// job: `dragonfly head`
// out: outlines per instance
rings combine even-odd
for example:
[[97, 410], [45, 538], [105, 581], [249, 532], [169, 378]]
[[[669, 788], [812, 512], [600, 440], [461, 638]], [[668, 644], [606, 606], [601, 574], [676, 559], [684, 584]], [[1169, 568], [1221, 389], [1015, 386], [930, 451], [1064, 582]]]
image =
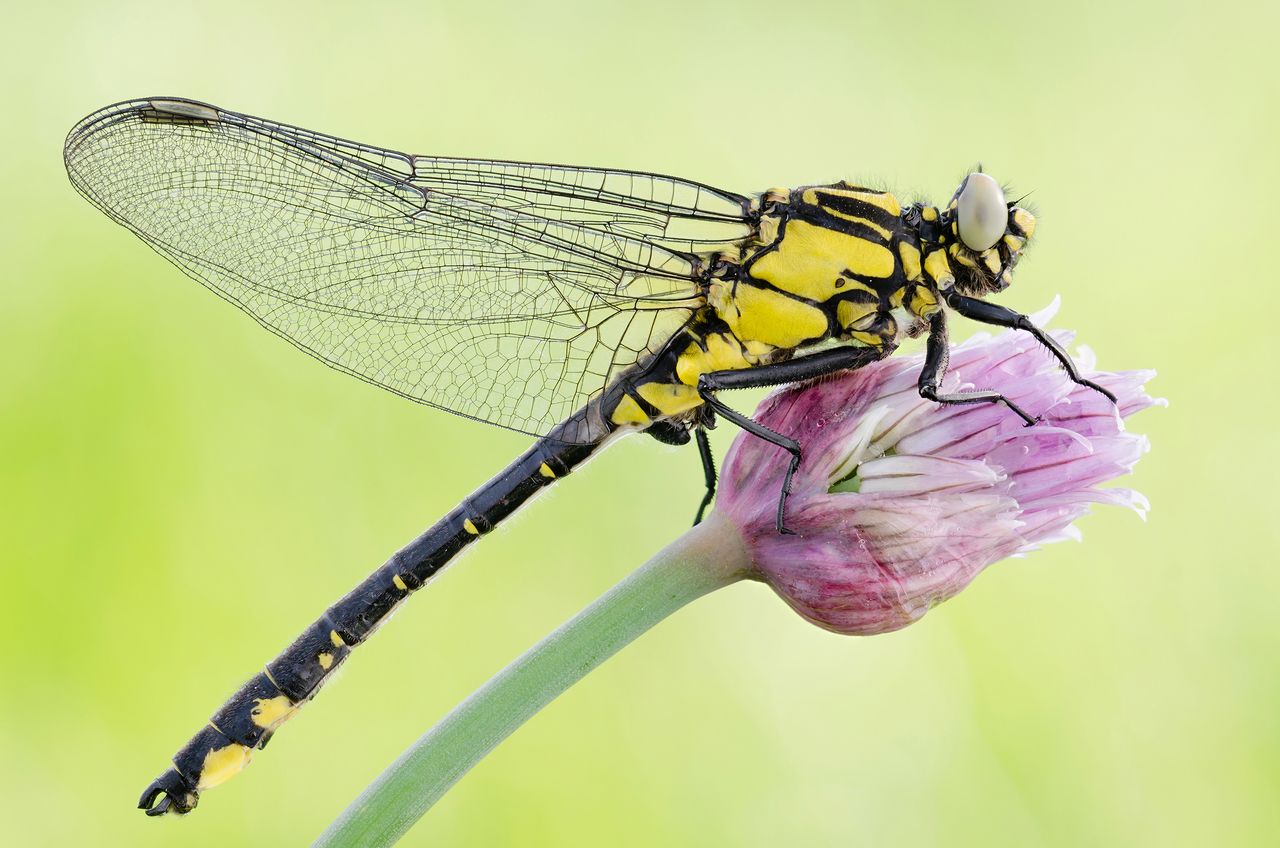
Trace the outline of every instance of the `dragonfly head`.
[[993, 178], [979, 170], [966, 176], [954, 193], [946, 209], [937, 216], [938, 225], [932, 233], [921, 232], [922, 241], [931, 241], [946, 249], [951, 269], [955, 276], [955, 288], [962, 294], [978, 296], [1001, 291], [1011, 285], [1014, 268], [1035, 230], [1035, 218], [1030, 212], [1006, 200], [1005, 191]]

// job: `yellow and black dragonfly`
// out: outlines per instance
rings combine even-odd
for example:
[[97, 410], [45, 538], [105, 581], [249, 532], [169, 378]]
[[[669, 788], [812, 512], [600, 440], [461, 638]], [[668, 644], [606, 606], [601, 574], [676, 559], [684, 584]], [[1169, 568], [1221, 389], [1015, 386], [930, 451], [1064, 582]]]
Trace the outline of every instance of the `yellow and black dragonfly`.
[[71, 130], [63, 151], [71, 182], [84, 197], [195, 279], [304, 351], [331, 366], [418, 402], [538, 437], [530, 449], [342, 598], [226, 702], [143, 794], [139, 805], [151, 815], [192, 810], [201, 792], [235, 775], [391, 612], [468, 546], [546, 486], [564, 477], [614, 435], [641, 431], [669, 444], [697, 443], [708, 483], [698, 518], [714, 496], [715, 472], [705, 432], [719, 416], [789, 451], [791, 461], [777, 506], [777, 529], [785, 534], [785, 496], [803, 446], [723, 404], [720, 390], [786, 384], [862, 366], [891, 354], [903, 338], [928, 333], [927, 358], [918, 383], [920, 394], [943, 404], [1001, 402], [1030, 425], [1037, 419], [994, 390], [944, 394], [939, 387], [947, 367], [947, 308], [964, 317], [1033, 333], [1077, 382], [1111, 395], [1080, 376], [1066, 352], [1024, 316], [981, 299], [1006, 287], [1036, 224], [986, 173], [970, 173], [944, 208], [918, 202], [903, 206], [890, 192], [840, 182], [742, 195], [671, 176], [622, 170], [404, 154], [176, 97], [117, 103], [87, 116]]

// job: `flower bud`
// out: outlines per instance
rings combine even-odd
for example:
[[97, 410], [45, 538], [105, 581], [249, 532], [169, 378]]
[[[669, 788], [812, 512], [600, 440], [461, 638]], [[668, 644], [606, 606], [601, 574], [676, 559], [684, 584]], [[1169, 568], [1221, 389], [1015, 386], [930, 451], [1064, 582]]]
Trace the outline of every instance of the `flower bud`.
[[[820, 382], [786, 388], [768, 397], [754, 415], [762, 424], [801, 443], [803, 455], [786, 508], [786, 525], [798, 535], [780, 535], [775, 526], [776, 505], [789, 456], [779, 448], [743, 432], [725, 458], [716, 508], [739, 528], [758, 573], [801, 615], [832, 632], [871, 635], [904, 627], [961, 590], [989, 564], [1045, 543], [1078, 536], [1073, 524], [1094, 502], [1126, 505], [1145, 516], [1147, 501], [1134, 491], [1098, 486], [1131, 470], [1148, 446], [1145, 437], [1125, 432], [1122, 419], [1156, 403], [1142, 388], [1154, 372], [1094, 373], [1092, 356], [1086, 349], [1077, 360], [1089, 377], [1118, 396], [1116, 405], [1094, 390], [1075, 385], [1030, 335], [1009, 330], [994, 337], [981, 335], [953, 349], [945, 390], [996, 389], [1043, 420], [1031, 428], [1000, 404], [945, 406], [919, 398], [915, 384], [923, 362], [920, 356], [896, 357]], [[1070, 333], [1053, 333], [1062, 345], [1071, 342]]]

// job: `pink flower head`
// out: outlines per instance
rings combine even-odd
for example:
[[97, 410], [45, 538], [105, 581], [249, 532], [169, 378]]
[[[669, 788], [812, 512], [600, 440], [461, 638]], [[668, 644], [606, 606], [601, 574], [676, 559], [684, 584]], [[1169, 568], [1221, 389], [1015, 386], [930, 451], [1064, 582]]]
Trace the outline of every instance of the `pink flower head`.
[[[789, 455], [771, 444], [743, 432], [726, 457], [716, 506], [741, 532], [757, 571], [797, 612], [822, 627], [845, 634], [873, 634], [899, 629], [922, 617], [929, 608], [957, 594], [988, 565], [1046, 542], [1079, 537], [1072, 523], [1096, 503], [1126, 505], [1145, 516], [1147, 501], [1135, 491], [1098, 486], [1131, 470], [1148, 446], [1145, 437], [1124, 432], [1123, 418], [1158, 403], [1143, 391], [1154, 372], [1093, 373], [1093, 355], [1083, 348], [1077, 360], [1084, 373], [1117, 395], [1118, 406], [1090, 388], [1075, 385], [1030, 335], [1009, 330], [994, 337], [981, 335], [953, 349], [945, 390], [996, 389], [1043, 420], [1031, 428], [1002, 405], [943, 406], [920, 398], [916, 387], [922, 356], [897, 356], [826, 381], [785, 388], [766, 399], [754, 416], [769, 428], [798, 440], [804, 453], [786, 509], [786, 525], [798, 535], [780, 535], [775, 528], [775, 509]], [[1073, 335], [1059, 330], [1054, 337], [1065, 346]], [[1035, 319], [1042, 324], [1056, 309], [1056, 303]]]

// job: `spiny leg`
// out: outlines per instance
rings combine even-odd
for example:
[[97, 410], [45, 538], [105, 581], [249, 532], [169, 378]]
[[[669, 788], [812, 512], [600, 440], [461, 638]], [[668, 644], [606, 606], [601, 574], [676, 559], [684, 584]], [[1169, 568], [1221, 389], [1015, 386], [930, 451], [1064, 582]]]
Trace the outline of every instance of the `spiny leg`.
[[[699, 379], [699, 393], [705, 402], [721, 415], [749, 433], [786, 450], [791, 456], [790, 463], [785, 474], [777, 509], [776, 526], [778, 532], [785, 535], [794, 535], [794, 531], [785, 527], [784, 520], [785, 504], [790, 491], [792, 478], [799, 465], [801, 457], [801, 449], [799, 443], [792, 439], [777, 433], [761, 424], [729, 407], [715, 397], [713, 388], [704, 388], [703, 379], [714, 375], [733, 372], [714, 372], [703, 376]], [[747, 386], [734, 386], [735, 389]]]
[[1028, 316], [999, 305], [950, 292], [945, 297], [947, 304], [964, 317], [991, 325], [1005, 327], [1027, 332], [1048, 349], [1061, 365], [1074, 383], [1093, 389], [1116, 404], [1117, 398], [1112, 392], [1094, 382], [1082, 377], [1070, 355], [1046, 332], [1033, 324]]
[[939, 311], [931, 317], [924, 364], [918, 379], [918, 391], [922, 397], [944, 405], [983, 403], [1001, 403], [1023, 419], [1029, 427], [1034, 425], [1038, 420], [1000, 393], [993, 391], [980, 391], [943, 394], [938, 392], [939, 385], [946, 373], [949, 362], [949, 343], [944, 311]]
[[787, 361], [745, 370], [729, 370], [706, 373], [699, 377], [697, 389], [700, 396], [709, 407], [747, 432], [787, 451], [791, 457], [784, 478], [776, 514], [776, 527], [779, 533], [790, 535], [795, 534], [784, 526], [785, 502], [791, 490], [792, 479], [801, 462], [801, 446], [793, 439], [775, 432], [749, 417], [727, 406], [716, 397], [715, 392], [728, 389], [768, 387], [811, 379], [842, 371], [860, 368], [889, 354], [893, 348], [857, 347], [842, 347]]
[[702, 464], [706, 486], [706, 490], [695, 517], [694, 526], [700, 524], [703, 519], [705, 512], [715, 495], [717, 480], [717, 476], [714, 459], [704, 425], [699, 425], [694, 429], [694, 434]]

